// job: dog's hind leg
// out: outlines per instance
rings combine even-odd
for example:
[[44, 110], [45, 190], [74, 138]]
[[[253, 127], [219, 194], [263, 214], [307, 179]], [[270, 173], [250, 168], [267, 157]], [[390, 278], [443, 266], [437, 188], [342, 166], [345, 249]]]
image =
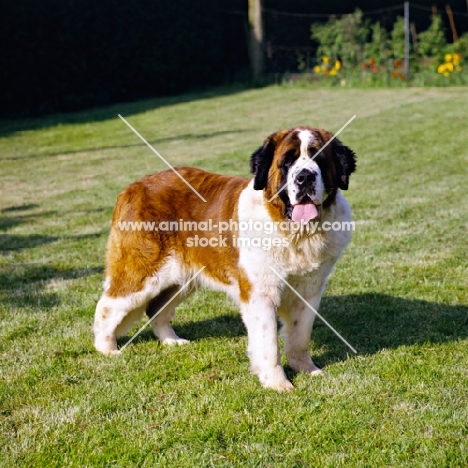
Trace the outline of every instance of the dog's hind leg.
[[106, 355], [119, 354], [116, 338], [125, 334], [131, 327], [134, 323], [140, 319], [150, 298], [145, 290], [123, 297], [113, 298], [104, 292], [96, 307], [95, 318], [93, 329], [95, 337], [94, 341], [94, 345], [96, 349]]
[[163, 345], [181, 345], [189, 343], [188, 340], [180, 338], [175, 332], [172, 327], [171, 322], [175, 314], [176, 307], [188, 297], [194, 291], [183, 291], [178, 294], [179, 287], [174, 285], [166, 289], [148, 303], [146, 307], [146, 312], [151, 321], [152, 328], [155, 335]]

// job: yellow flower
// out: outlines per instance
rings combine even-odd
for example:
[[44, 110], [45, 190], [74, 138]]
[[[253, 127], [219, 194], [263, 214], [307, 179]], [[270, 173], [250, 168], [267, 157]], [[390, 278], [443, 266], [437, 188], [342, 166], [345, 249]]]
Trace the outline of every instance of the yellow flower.
[[329, 75], [334, 76], [337, 74], [337, 70], [335, 69], [331, 69], [329, 73]]
[[327, 64], [330, 62], [330, 58], [326, 56], [323, 56], [322, 59], [323, 62]]
[[334, 66], [336, 70], [340, 70], [341, 68], [341, 62], [338, 60], [337, 59]]
[[460, 55], [456, 53], [457, 54], [453, 54], [453, 63], [456, 65], [458, 65], [460, 61]]
[[317, 64], [314, 68], [314, 72], [318, 74], [320, 74], [322, 71], [322, 67], [318, 65]]
[[453, 71], [454, 67], [452, 63], [447, 63], [446, 65], [446, 69], [451, 72]]
[[446, 70], [446, 65], [444, 64], [442, 64], [438, 66], [437, 71], [440, 74], [444, 73]]
[[445, 60], [446, 62], [450, 62], [452, 59], [452, 54], [446, 54], [445, 56]]
[[447, 77], [451, 74], [450, 73], [446, 71], [442, 74], [446, 77]]
[[457, 72], [461, 72], [462, 71], [462, 67], [458, 65], [456, 68], [456, 70]]

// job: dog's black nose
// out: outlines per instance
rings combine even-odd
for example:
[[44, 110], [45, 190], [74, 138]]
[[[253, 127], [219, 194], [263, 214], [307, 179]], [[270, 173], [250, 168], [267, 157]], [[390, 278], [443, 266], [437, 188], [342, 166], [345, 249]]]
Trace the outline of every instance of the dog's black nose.
[[311, 172], [307, 170], [302, 170], [296, 177], [296, 184], [300, 186], [305, 185], [307, 186], [311, 184], [315, 181], [316, 175], [314, 172]]

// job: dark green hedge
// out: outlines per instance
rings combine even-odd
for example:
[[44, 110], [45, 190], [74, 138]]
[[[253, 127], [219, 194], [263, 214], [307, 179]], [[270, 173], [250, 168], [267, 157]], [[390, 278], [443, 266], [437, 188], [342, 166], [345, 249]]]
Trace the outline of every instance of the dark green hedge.
[[0, 67], [0, 114], [5, 115], [34, 115], [59, 111], [69, 111], [116, 102], [170, 94], [210, 85], [223, 83], [248, 64], [243, 17], [223, 14], [223, 9], [241, 8], [245, 2], [209, 0], [0, 0], [0, 38], [1, 42]]

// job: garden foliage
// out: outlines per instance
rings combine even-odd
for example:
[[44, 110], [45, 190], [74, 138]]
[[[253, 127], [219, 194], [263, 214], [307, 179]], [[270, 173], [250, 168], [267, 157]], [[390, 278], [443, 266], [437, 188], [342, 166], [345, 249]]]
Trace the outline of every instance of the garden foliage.
[[314, 23], [311, 27], [311, 38], [317, 42], [317, 63], [314, 68], [315, 74], [325, 79], [330, 83], [350, 84], [363, 83], [379, 85], [405, 81], [409, 78], [416, 84], [422, 85], [453, 84], [468, 84], [467, 76], [463, 72], [463, 63], [468, 55], [468, 33], [464, 34], [456, 43], [447, 43], [443, 22], [439, 15], [433, 15], [428, 29], [412, 36], [410, 47], [410, 77], [406, 76], [403, 69], [405, 54], [405, 44], [404, 21], [402, 17], [398, 17], [389, 31], [383, 28], [379, 22], [372, 23], [369, 19], [364, 18], [362, 12], [357, 9], [353, 14], [345, 15], [340, 18], [332, 18], [326, 23]]

